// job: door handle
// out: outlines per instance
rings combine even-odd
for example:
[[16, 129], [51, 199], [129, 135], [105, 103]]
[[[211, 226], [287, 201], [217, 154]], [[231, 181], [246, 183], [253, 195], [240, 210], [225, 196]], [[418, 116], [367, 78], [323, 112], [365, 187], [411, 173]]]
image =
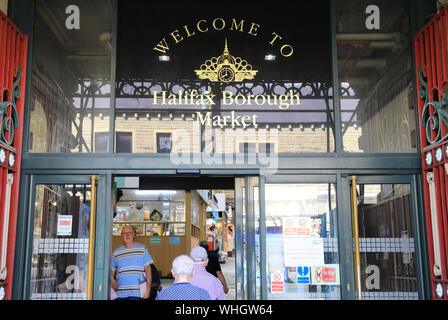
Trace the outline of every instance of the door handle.
[[94, 254], [95, 228], [96, 206], [96, 181], [98, 180], [98, 176], [92, 174], [91, 179], [91, 204], [90, 213], [89, 236], [89, 242], [88, 265], [88, 274], [86, 294], [86, 300], [92, 300], [93, 292], [94, 263], [95, 253]]
[[350, 176], [349, 178], [352, 183], [351, 187], [352, 209], [353, 234], [355, 244], [355, 257], [354, 261], [355, 265], [355, 289], [357, 293], [358, 300], [362, 300], [361, 275], [360, 253], [359, 238], [358, 215], [358, 209], [356, 184], [356, 176]]

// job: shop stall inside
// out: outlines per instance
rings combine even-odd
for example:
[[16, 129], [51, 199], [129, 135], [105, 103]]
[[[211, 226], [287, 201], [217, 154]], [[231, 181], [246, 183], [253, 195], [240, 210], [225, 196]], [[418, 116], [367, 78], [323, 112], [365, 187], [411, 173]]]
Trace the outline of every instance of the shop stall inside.
[[124, 225], [132, 225], [136, 233], [135, 241], [146, 245], [161, 276], [166, 278], [171, 276], [171, 267], [173, 259], [182, 254], [189, 254], [192, 247], [197, 246], [199, 241], [206, 238], [206, 218], [207, 192], [202, 190], [150, 190], [124, 189], [118, 192], [120, 196], [116, 203], [114, 217], [112, 251], [122, 245], [121, 232]]

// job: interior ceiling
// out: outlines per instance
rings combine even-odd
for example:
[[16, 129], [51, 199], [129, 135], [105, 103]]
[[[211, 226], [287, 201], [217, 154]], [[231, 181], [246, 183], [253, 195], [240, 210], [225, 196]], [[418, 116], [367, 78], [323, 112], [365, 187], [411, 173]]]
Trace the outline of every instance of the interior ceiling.
[[[111, 46], [112, 6], [110, 0], [98, 0], [92, 1], [82, 0], [72, 1], [50, 0], [39, 1], [37, 6], [37, 13], [50, 30], [55, 36], [60, 44], [64, 49], [67, 55], [67, 59], [72, 61], [78, 70], [80, 77], [102, 79], [109, 78], [110, 70]], [[66, 19], [70, 16], [65, 12], [68, 5], [78, 5], [80, 12], [80, 30], [66, 28]]]
[[358, 1], [346, 1], [338, 4], [338, 31], [337, 35], [339, 79], [343, 82], [348, 82], [355, 90], [356, 94], [362, 93], [363, 89], [376, 84], [375, 81], [391, 68], [391, 63], [394, 63], [409, 46], [406, 33], [409, 33], [409, 24], [407, 15], [408, 9], [402, 6], [403, 1], [392, 1], [382, 2], [378, 4], [381, 8], [380, 15], [380, 30], [373, 30], [366, 32], [363, 21], [353, 20], [355, 8], [362, 8], [366, 3]]

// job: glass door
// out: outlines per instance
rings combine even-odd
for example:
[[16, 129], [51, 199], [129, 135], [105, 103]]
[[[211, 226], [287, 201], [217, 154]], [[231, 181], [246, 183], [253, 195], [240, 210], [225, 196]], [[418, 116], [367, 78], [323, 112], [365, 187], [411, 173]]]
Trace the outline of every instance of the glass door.
[[253, 300], [261, 298], [260, 280], [261, 276], [260, 263], [261, 259], [260, 254], [260, 240], [259, 228], [260, 222], [259, 191], [259, 176], [248, 176], [235, 178], [235, 224], [236, 278], [236, 299]]
[[354, 247], [354, 269], [356, 298], [360, 300], [418, 300], [421, 287], [418, 275], [419, 263], [417, 246], [418, 240], [418, 230], [415, 217], [413, 184], [409, 177], [375, 177], [349, 176], [350, 181]]
[[332, 176], [320, 177], [280, 176], [267, 177], [264, 186], [264, 207], [265, 217], [263, 224], [265, 243], [265, 278], [264, 297], [270, 300], [341, 300], [340, 260], [338, 249], [338, 213], [336, 207], [336, 178]]
[[[38, 176], [33, 184], [33, 202], [31, 206], [34, 216], [32, 235], [32, 249], [31, 262], [29, 268], [30, 280], [28, 286], [28, 298], [32, 300], [92, 300], [94, 295], [94, 278], [96, 263], [100, 262], [103, 252], [95, 252], [95, 246], [100, 249], [104, 247], [99, 243], [95, 244], [98, 176], [70, 176], [46, 177]], [[102, 291], [102, 285], [96, 287], [97, 291]]]

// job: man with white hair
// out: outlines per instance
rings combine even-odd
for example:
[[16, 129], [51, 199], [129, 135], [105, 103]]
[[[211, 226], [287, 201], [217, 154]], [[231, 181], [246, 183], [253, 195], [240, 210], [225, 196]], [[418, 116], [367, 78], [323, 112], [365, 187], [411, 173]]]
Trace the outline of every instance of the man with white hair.
[[200, 288], [191, 284], [191, 280], [193, 276], [194, 270], [194, 262], [188, 255], [182, 255], [177, 257], [173, 260], [171, 272], [175, 280], [172, 286], [162, 290], [157, 296], [155, 300], [210, 300], [210, 297], [206, 290]]
[[211, 298], [211, 300], [225, 300], [226, 298], [223, 287], [221, 281], [206, 270], [206, 267], [208, 263], [208, 255], [206, 250], [202, 246], [198, 246], [191, 249], [190, 256], [193, 260], [195, 264], [194, 269], [194, 274], [191, 283], [196, 286], [201, 288], [207, 291]]

